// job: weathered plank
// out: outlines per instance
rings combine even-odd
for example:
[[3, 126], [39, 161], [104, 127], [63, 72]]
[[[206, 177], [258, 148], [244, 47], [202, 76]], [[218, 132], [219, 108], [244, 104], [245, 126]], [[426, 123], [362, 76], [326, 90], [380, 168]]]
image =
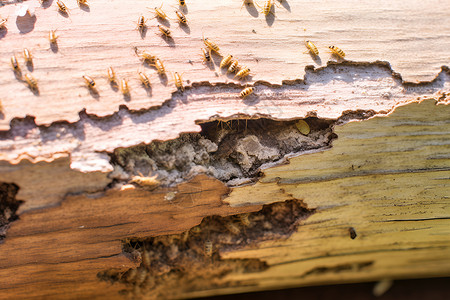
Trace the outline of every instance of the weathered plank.
[[[270, 14], [265, 18], [253, 4], [240, 10], [242, 1], [194, 1], [188, 4], [186, 11], [190, 26], [181, 27], [173, 20], [167, 22], [173, 32], [173, 41], [162, 39], [156, 27], [159, 22], [155, 19], [148, 22], [149, 27], [144, 39], [135, 28], [139, 15], [151, 17], [153, 13], [145, 7], [160, 6], [161, 1], [134, 0], [132, 5], [124, 1], [90, 1], [89, 8], [79, 9], [73, 1], [66, 1], [70, 11], [68, 18], [58, 14], [55, 1], [48, 1], [36, 10], [34, 17], [15, 18], [14, 12], [19, 4], [9, 5], [0, 8], [0, 16], [8, 17], [7, 30], [0, 31], [1, 47], [0, 86], [4, 108], [4, 115], [0, 122], [1, 129], [8, 129], [11, 119], [33, 116], [38, 124], [50, 124], [57, 121], [77, 122], [81, 110], [100, 117], [110, 115], [119, 110], [119, 106], [124, 105], [133, 110], [160, 106], [171, 97], [175, 89], [172, 83], [158, 77], [154, 69], [143, 66], [132, 48], [137, 46], [161, 57], [169, 71], [184, 73], [185, 82], [237, 82], [232, 75], [225, 75], [217, 66], [212, 69], [201, 62], [202, 33], [220, 46], [224, 55], [230, 53], [255, 74], [251, 80], [262, 80], [277, 84], [283, 81], [303, 78], [305, 65], [324, 66], [328, 60], [336, 60], [326, 53], [328, 45], [336, 45], [344, 50], [351, 61], [387, 61], [408, 81], [425, 81], [433, 79], [441, 67], [450, 61], [450, 26], [447, 21], [450, 7], [440, 2], [409, 1], [407, 6], [403, 1], [283, 1], [280, 7], [275, 7], [275, 18]], [[26, 46], [34, 56], [33, 74], [39, 82], [40, 96], [34, 96], [24, 83], [15, 78], [9, 63], [10, 56], [16, 53], [24, 73], [28, 72], [20, 52]], [[107, 81], [106, 71], [109, 66], [114, 66], [120, 78], [130, 78], [131, 98], [126, 100], [119, 92], [112, 90]], [[151, 96], [141, 87], [137, 75], [137, 69], [151, 73], [153, 83]], [[81, 78], [86, 73], [97, 81], [99, 97], [94, 99]], [[304, 47], [304, 40], [313, 40], [320, 49], [320, 59], [313, 60]], [[58, 31], [58, 50], [53, 52], [47, 39], [49, 29]], [[176, 18], [171, 6], [176, 4], [175, 0], [164, 3], [163, 8], [171, 18]], [[22, 4], [36, 5], [37, 1], [26, 1]], [[221, 60], [215, 57], [216, 64]]]

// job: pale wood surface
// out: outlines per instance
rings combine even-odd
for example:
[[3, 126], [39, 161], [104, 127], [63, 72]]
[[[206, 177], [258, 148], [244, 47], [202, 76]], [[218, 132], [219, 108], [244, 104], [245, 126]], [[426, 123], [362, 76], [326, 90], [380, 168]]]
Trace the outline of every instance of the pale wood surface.
[[[120, 105], [125, 105], [132, 110], [146, 109], [159, 106], [170, 98], [175, 89], [172, 83], [163, 84], [153, 69], [144, 67], [134, 53], [133, 47], [138, 46], [148, 50], [161, 58], [169, 71], [184, 72], [184, 79], [193, 82], [237, 82], [216, 68], [212, 70], [201, 62], [200, 52], [202, 32], [220, 46], [224, 54], [233, 54], [242, 64], [252, 68], [253, 80], [263, 80], [276, 84], [286, 80], [303, 78], [305, 65], [323, 66], [330, 58], [327, 47], [333, 44], [343, 49], [347, 54], [346, 58], [353, 61], [388, 61], [407, 81], [430, 80], [436, 76], [442, 65], [448, 65], [450, 58], [450, 25], [447, 21], [450, 9], [446, 1], [381, 1], [284, 1], [281, 7], [275, 7], [276, 19], [270, 15], [266, 19], [253, 5], [240, 10], [242, 2], [237, 0], [212, 1], [194, 1], [188, 4], [189, 27], [179, 29], [176, 21], [169, 21], [174, 37], [173, 43], [160, 38], [155, 27], [158, 23], [156, 19], [148, 21], [149, 29], [144, 40], [135, 29], [137, 19], [142, 14], [150, 18], [153, 14], [146, 7], [160, 6], [161, 1], [136, 0], [132, 2], [103, 0], [90, 2], [89, 9], [79, 9], [74, 1], [65, 1], [71, 12], [67, 19], [56, 11], [56, 1], [49, 0], [45, 6], [36, 8], [36, 18], [16, 18], [14, 14], [17, 4], [12, 1], [5, 2], [10, 4], [0, 8], [0, 16], [8, 17], [7, 30], [1, 32], [0, 90], [5, 112], [0, 122], [1, 129], [8, 129], [11, 119], [33, 116], [38, 124], [48, 124], [58, 121], [77, 122], [81, 111], [98, 116], [106, 116], [118, 111]], [[28, 88], [14, 77], [9, 61], [12, 54], [16, 53], [25, 73], [26, 68], [20, 53], [25, 46], [35, 55], [33, 75], [39, 80], [40, 96], [34, 96]], [[110, 66], [114, 66], [119, 76], [129, 78], [132, 91], [129, 102], [119, 92], [114, 92], [107, 83], [106, 70]], [[152, 76], [153, 90], [150, 98], [140, 85], [135, 73], [138, 69], [147, 71]], [[81, 76], [86, 73], [96, 79], [100, 97], [95, 99], [84, 86]], [[308, 38], [319, 46], [321, 61], [314, 61], [305, 51], [304, 42]], [[58, 29], [58, 53], [51, 52], [47, 37], [50, 29]], [[175, 18], [171, 5], [176, 5], [176, 0], [166, 1], [163, 7], [171, 17]], [[23, 4], [36, 5], [38, 0], [32, 0]]]

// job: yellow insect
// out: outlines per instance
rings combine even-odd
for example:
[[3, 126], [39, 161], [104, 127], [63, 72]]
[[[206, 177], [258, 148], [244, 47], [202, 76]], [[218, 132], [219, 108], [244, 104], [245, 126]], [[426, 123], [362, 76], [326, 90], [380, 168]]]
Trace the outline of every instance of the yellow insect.
[[140, 267], [136, 270], [138, 270], [138, 272], [136, 276], [136, 284], [139, 285], [143, 283], [147, 275], [147, 269], [143, 267]]
[[246, 213], [238, 215], [239, 218], [241, 223], [245, 226], [248, 227], [252, 224], [251, 223], [249, 219], [250, 214]]
[[181, 6], [185, 6], [186, 5], [185, 0], [179, 0], [179, 5]]
[[295, 124], [299, 132], [303, 135], [308, 135], [310, 132], [310, 127], [307, 122], [303, 120], [300, 120]]
[[38, 84], [36, 80], [31, 74], [27, 73], [24, 77], [25, 77], [25, 81], [26, 81], [30, 89], [34, 91], [38, 91]]
[[157, 25], [158, 28], [161, 32], [162, 33], [167, 37], [170, 38], [172, 38], [171, 33], [169, 29], [169, 28], [166, 27], [162, 25]]
[[77, 0], [78, 5], [81, 6], [88, 6], [89, 4], [87, 0]]
[[145, 30], [147, 26], [146, 23], [147, 21], [144, 16], [140, 16], [137, 23], [136, 29], [141, 32]]
[[160, 59], [158, 58], [157, 57], [154, 63], [155, 64], [149, 64], [153, 66], [157, 69], [158, 74], [163, 75], [167, 74], [166, 73], [166, 70], [164, 65]]
[[203, 48], [201, 48], [204, 62], [211, 62], [211, 57], [209, 51]]
[[238, 73], [234, 76], [239, 78], [242, 79], [246, 77], [250, 74], [250, 69], [246, 67], [242, 68], [239, 72], [236, 72]]
[[[121, 91], [124, 96], [128, 96], [130, 95], [130, 91], [128, 81], [127, 79], [121, 79], [121, 83], [120, 85]], [[139, 179], [136, 178], [132, 179], [132, 182], [136, 182], [136, 184], [139, 180], [139, 183], [137, 184], [144, 185], [149, 185], [149, 180], [152, 181], [156, 180], [157, 181], [156, 179], [153, 179], [153, 177], [140, 177], [139, 175]], [[158, 176], [154, 177], [156, 178]]]
[[107, 71], [108, 77], [108, 81], [109, 79], [110, 84], [115, 85], [117, 85], [117, 79], [116, 74], [113, 68], [111, 67], [109, 67]]
[[213, 245], [211, 241], [210, 240], [206, 240], [204, 244], [205, 250], [204, 248], [205, 254], [206, 256], [211, 257], [213, 252]]
[[135, 53], [145, 61], [148, 63], [154, 63], [156, 61], [157, 57], [145, 51], [139, 52], [137, 47], [135, 47]]
[[144, 73], [142, 72], [138, 72], [139, 77], [141, 82], [145, 87], [146, 88], [150, 88], [151, 86], [150, 80], [148, 76]]
[[233, 57], [233, 56], [229, 54], [230, 55], [225, 56], [222, 60], [220, 64], [220, 68], [228, 67], [232, 61]]
[[19, 74], [21, 73], [21, 69], [18, 63], [17, 59], [15, 55], [14, 54], [11, 58], [11, 64], [13, 69], [15, 73]]
[[227, 72], [233, 73], [238, 71], [239, 67], [238, 61], [236, 60], [232, 60]]
[[32, 64], [33, 62], [32, 60], [33, 56], [32, 56], [30, 51], [26, 48], [23, 51], [23, 55], [27, 64]]
[[187, 22], [187, 19], [183, 12], [179, 11], [181, 10], [176, 10], [175, 12], [179, 21], [181, 24], [185, 24], [186, 26]]
[[253, 87], [248, 87], [244, 89], [240, 92], [240, 97], [244, 99], [245, 98], [251, 94], [255, 91], [255, 88]]
[[162, 6], [158, 7], [160, 8], [156, 7], [153, 9], [149, 8], [150, 10], [154, 10], [154, 11], [156, 15], [155, 17], [165, 20], [169, 19], [168, 18], [165, 12], [163, 12], [161, 8], [162, 8], [163, 4], [160, 5]]
[[238, 225], [234, 223], [230, 222], [228, 223], [226, 223], [225, 226], [232, 234], [237, 235], [241, 232], [241, 231]]
[[255, 2], [256, 5], [260, 8], [261, 8], [261, 13], [262, 13], [266, 16], [270, 15], [269, 14], [269, 13], [275, 16], [273, 12], [272, 13], [272, 8], [275, 3], [276, 2], [272, 2], [272, 0], [267, 0], [262, 7], [257, 3]]
[[207, 38], [204, 38], [204, 36], [202, 33], [202, 39], [205, 45], [209, 50], [210, 48], [210, 52], [213, 51], [220, 55], [220, 50], [219, 46], [215, 43], [211, 41]]
[[58, 0], [57, 1], [57, 5], [60, 12], [64, 14], [68, 14], [69, 12], [68, 8], [66, 6], [62, 1]]
[[342, 58], [345, 58], [345, 54], [344, 51], [337, 47], [333, 45], [334, 46], [329, 46], [329, 48], [331, 51], [333, 53]]
[[184, 89], [182, 77], [178, 72], [175, 72], [173, 75], [173, 79], [175, 83], [175, 86], [182, 91], [184, 91]]
[[3, 28], [8, 28], [6, 27], [7, 19], [7, 18], [0, 18], [0, 29]]
[[305, 44], [308, 49], [310, 53], [314, 54], [316, 56], [320, 55], [319, 54], [318, 48], [315, 45], [315, 44], [308, 40], [304, 42], [306, 43]]
[[2, 114], [4, 108], [0, 99], [0, 114]]
[[148, 251], [144, 248], [142, 255], [142, 263], [146, 268], [150, 267], [151, 263], [151, 259], [149, 251]]
[[57, 42], [58, 36], [56, 34], [56, 30], [51, 30], [49, 33], [49, 40], [51, 44], [56, 44]]
[[85, 81], [86, 85], [91, 89], [95, 89], [96, 84], [94, 80], [94, 79], [89, 76], [85, 75], [82, 76], [82, 77]]

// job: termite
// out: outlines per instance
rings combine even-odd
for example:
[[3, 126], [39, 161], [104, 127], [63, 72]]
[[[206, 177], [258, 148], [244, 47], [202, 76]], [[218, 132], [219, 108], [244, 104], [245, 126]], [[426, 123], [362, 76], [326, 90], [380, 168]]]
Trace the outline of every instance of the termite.
[[251, 225], [251, 221], [250, 223], [249, 216], [251, 216], [247, 213], [242, 214], [238, 215], [239, 218], [241, 223], [245, 226], [248, 227]]
[[210, 52], [213, 51], [220, 55], [220, 49], [218, 45], [211, 41], [207, 38], [204, 38], [204, 36], [202, 33], [202, 39], [205, 45], [209, 50], [210, 48]]
[[164, 65], [160, 59], [158, 58], [157, 57], [154, 63], [155, 64], [150, 64], [153, 66], [157, 69], [158, 74], [163, 75], [167, 74], [166, 73], [166, 70]]
[[78, 5], [81, 6], [89, 6], [89, 4], [87, 0], [77, 0]]
[[111, 67], [109, 67], [107, 71], [108, 77], [108, 81], [109, 79], [110, 84], [115, 85], [117, 85], [117, 79], [116, 74], [113, 68]]
[[232, 234], [237, 235], [241, 232], [241, 231], [238, 225], [234, 223], [230, 222], [228, 223], [226, 223], [225, 226]]
[[4, 113], [3, 112], [3, 110], [4, 108], [2, 103], [0, 99], [0, 114]]
[[186, 5], [185, 0], [179, 0], [179, 5], [181, 6], [185, 6]]
[[151, 86], [150, 80], [146, 74], [142, 72], [138, 72], [139, 77], [142, 84], [143, 86], [144, 84], [145, 88], [150, 88]]
[[175, 86], [182, 91], [184, 91], [184, 89], [182, 77], [178, 72], [175, 72], [173, 75], [174, 83], [175, 81]]
[[246, 67], [245, 67], [240, 70], [240, 71], [236, 73], [235, 77], [237, 77], [241, 79], [245, 78], [246, 77], [250, 74], [250, 69]]
[[[133, 176], [130, 182], [132, 182], [144, 187], [149, 187], [153, 189], [159, 186], [161, 181], [157, 180], [158, 175], [155, 175], [151, 177], [145, 177], [140, 174], [142, 176]], [[128, 84], [126, 80], [124, 79], [122, 79], [122, 84], [125, 84], [127, 89], [128, 89]]]
[[148, 251], [144, 248], [142, 255], [142, 264], [146, 267], [150, 267], [151, 263], [150, 252]]
[[176, 10], [175, 12], [180, 23], [186, 25], [187, 25], [187, 19], [183, 12], [179, 11], [181, 10]]
[[140, 267], [136, 270], [138, 270], [136, 277], [136, 284], [139, 285], [143, 283], [147, 275], [147, 269], [143, 267]]
[[276, 3], [271, 1], [273, 0], [267, 0], [262, 8], [258, 3], [255, 2], [256, 5], [260, 8], [261, 8], [261, 13], [262, 13], [266, 16], [270, 15], [269, 14], [269, 13], [275, 16], [273, 12], [272, 11], [272, 6]]
[[26, 47], [23, 51], [23, 55], [26, 63], [30, 65], [34, 64], [33, 63], [32, 58], [34, 57], [31, 54], [31, 53]]
[[211, 257], [213, 252], [213, 245], [211, 241], [210, 240], [206, 240], [204, 244], [204, 248], [205, 254], [206, 256]]
[[211, 57], [209, 51], [203, 48], [201, 48], [203, 57], [203, 61], [207, 63], [210, 62], [211, 62]]
[[89, 76], [85, 75], [82, 76], [82, 77], [84, 80], [87, 86], [91, 89], [95, 89], [96, 84], [94, 80], [94, 79]]
[[14, 54], [11, 58], [11, 64], [13, 69], [15, 73], [19, 75], [20, 73], [21, 75], [21, 70], [16, 57]]
[[172, 38], [171, 34], [170, 29], [162, 25], [157, 25], [158, 28], [164, 35], [165, 36], [169, 38]]
[[244, 89], [240, 92], [240, 97], [244, 99], [245, 98], [251, 94], [255, 91], [255, 88], [253, 87], [248, 87]]
[[335, 54], [341, 58], [345, 58], [345, 54], [344, 51], [337, 47], [333, 45], [328, 47], [331, 51], [331, 52]]
[[232, 61], [229, 67], [227, 72], [233, 73], [238, 71], [239, 65], [237, 60], [232, 60]]
[[68, 8], [66, 6], [62, 1], [58, 0], [57, 0], [57, 4], [59, 11], [63, 14], [68, 14], [69, 12]]
[[6, 26], [7, 18], [0, 18], [0, 29], [2, 28], [6, 28], [4, 29], [8, 28]]
[[139, 48], [135, 47], [135, 51], [136, 55], [137, 55], [142, 58], [145, 62], [150, 63], [154, 63], [156, 61], [157, 57], [145, 51], [143, 51], [140, 53], [138, 53], [138, 49]]
[[308, 49], [310, 53], [314, 54], [316, 56], [320, 55], [319, 54], [318, 48], [315, 45], [315, 44], [308, 40], [304, 42], [306, 43], [305, 44]]
[[48, 38], [50, 43], [52, 44], [56, 44], [57, 42], [58, 36], [56, 34], [56, 30], [51, 30], [49, 33], [49, 38]]
[[31, 74], [27, 73], [24, 77], [30, 89], [34, 91], [38, 91], [38, 84], [36, 80]]
[[131, 269], [126, 272], [124, 277], [127, 282], [131, 282], [136, 277], [137, 273], [137, 269]]
[[[124, 96], [129, 96], [130, 94], [130, 90], [129, 86], [128, 81], [127, 79], [121, 79], [120, 87], [121, 91]], [[139, 179], [140, 185], [150, 185], [153, 180], [152, 177], [146, 178], [148, 177], [140, 177]], [[135, 180], [134, 182], [136, 182]], [[133, 183], [133, 180], [132, 181]]]
[[138, 22], [135, 24], [137, 24], [136, 29], [141, 32], [143, 32], [146, 28], [147, 27], [146, 23], [147, 21], [144, 16], [141, 16], [138, 18]]
[[224, 68], [229, 66], [228, 65], [232, 62], [233, 56], [229, 54], [230, 55], [225, 56], [222, 60], [220, 64], [220, 68]]
[[169, 19], [168, 18], [166, 14], [166, 13], [163, 12], [161, 8], [162, 8], [163, 4], [161, 4], [161, 5], [158, 9], [158, 7], [153, 8], [155, 9], [149, 8], [150, 10], [154, 10], [154, 11], [156, 15], [155, 17], [165, 20]]

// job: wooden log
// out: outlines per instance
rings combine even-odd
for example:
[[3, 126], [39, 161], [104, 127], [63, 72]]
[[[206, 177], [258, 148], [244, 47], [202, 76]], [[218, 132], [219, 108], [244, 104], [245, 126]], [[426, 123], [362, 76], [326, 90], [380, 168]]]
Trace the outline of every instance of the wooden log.
[[[45, 1], [35, 12], [35, 16], [15, 17], [14, 12], [19, 5], [32, 5], [32, 0], [17, 4], [2, 2], [0, 16], [10, 16], [0, 34], [4, 64], [0, 65], [1, 110], [0, 121], [0, 254], [8, 259], [0, 260], [1, 298], [120, 298], [124, 297], [183, 298], [309, 285], [450, 275], [449, 203], [448, 192], [450, 184], [449, 112], [450, 71], [445, 65], [449, 60], [447, 8], [418, 1], [377, 3], [366, 1], [355, 3], [283, 1], [265, 18], [254, 5], [233, 1], [188, 3], [184, 9], [190, 25], [178, 27], [174, 21], [149, 20], [146, 34], [134, 30], [139, 15], [152, 16], [145, 6], [160, 6], [146, 1], [99, 1], [80, 7], [68, 2], [69, 15], [58, 14], [55, 1]], [[255, 73], [249, 81], [239, 81], [218, 68], [221, 57], [213, 53], [214, 64], [202, 64], [202, 34], [218, 43], [223, 55], [231, 54]], [[173, 83], [140, 60], [133, 47], [161, 56], [169, 71], [184, 73], [185, 91], [177, 91]], [[15, 53], [24, 74], [29, 72], [38, 79], [39, 95], [31, 91], [20, 76], [14, 76], [8, 60]], [[129, 78], [131, 90], [129, 98], [108, 83], [105, 70], [113, 65], [120, 78]], [[346, 51], [346, 61], [322, 54], [331, 43]], [[321, 59], [303, 53], [306, 38], [318, 44]], [[138, 80], [137, 69], [151, 74], [152, 88], [145, 90]], [[157, 24], [170, 25], [174, 40], [158, 37]], [[81, 77], [84, 73], [95, 79], [98, 93], [89, 92]], [[21, 51], [26, 47], [34, 54], [33, 66], [24, 66]], [[50, 29], [57, 29], [58, 47], [51, 47], [46, 38]], [[257, 90], [243, 101], [238, 95], [248, 83]], [[166, 2], [162, 7], [174, 18], [173, 9]]]

